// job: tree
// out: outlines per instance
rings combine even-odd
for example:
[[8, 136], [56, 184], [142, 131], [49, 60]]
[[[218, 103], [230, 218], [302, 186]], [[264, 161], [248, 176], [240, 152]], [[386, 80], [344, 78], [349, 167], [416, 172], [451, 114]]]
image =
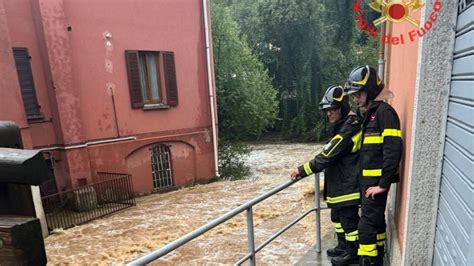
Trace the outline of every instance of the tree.
[[267, 47], [268, 52], [263, 52], [259, 54], [270, 56], [264, 62], [274, 62], [270, 70], [275, 74], [274, 85], [279, 89], [280, 111], [281, 123], [279, 129], [284, 137], [295, 139], [310, 139], [314, 137], [312, 129], [322, 118], [317, 104], [320, 93], [321, 81], [319, 77], [321, 73], [321, 47], [324, 43], [323, 26], [320, 18], [324, 7], [319, 1], [303, 0], [288, 0], [286, 1], [260, 1], [259, 14], [263, 22], [261, 23], [263, 35], [260, 43], [264, 43], [263, 47]]
[[265, 129], [273, 124], [277, 114], [277, 103], [276, 96], [277, 92], [273, 87], [267, 72], [262, 64], [252, 52], [248, 45], [244, 36], [239, 36], [239, 26], [232, 18], [229, 8], [219, 1], [212, 1], [212, 22], [214, 54], [215, 73], [217, 92], [217, 98], [220, 136], [227, 139], [240, 140], [260, 136]]
[[220, 138], [219, 153], [219, 166], [222, 177], [228, 179], [240, 179], [249, 174], [249, 167], [245, 165], [244, 156], [250, 152], [250, 148], [239, 141], [259, 137], [268, 127], [273, 125], [278, 112], [277, 91], [273, 88], [271, 80], [263, 65], [248, 46], [245, 35], [241, 35], [238, 24], [233, 20], [230, 9], [220, 0], [212, 1], [212, 23], [215, 71]]
[[279, 122], [275, 128], [286, 138], [305, 140], [320, 140], [324, 139], [330, 128], [323, 114], [318, 108], [318, 104], [326, 88], [330, 85], [344, 85], [346, 77], [355, 65], [368, 64], [375, 66], [377, 55], [377, 42], [367, 38], [366, 34], [357, 30], [354, 24], [354, 13], [351, 9], [352, 0], [242, 0], [225, 0], [242, 30], [242, 36], [248, 36], [247, 40], [250, 47], [265, 65], [273, 79], [273, 86], [278, 89], [278, 96], [280, 109], [279, 116]]

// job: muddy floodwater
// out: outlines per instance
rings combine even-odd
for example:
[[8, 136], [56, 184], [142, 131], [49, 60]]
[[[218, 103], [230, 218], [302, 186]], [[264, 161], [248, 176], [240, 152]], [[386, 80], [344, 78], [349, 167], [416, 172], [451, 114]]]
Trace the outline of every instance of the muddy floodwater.
[[[321, 149], [321, 145], [313, 144], [253, 144], [253, 151], [247, 159], [253, 173], [248, 179], [236, 181], [223, 181], [181, 189], [176, 191], [160, 194], [154, 194], [137, 199], [137, 206], [105, 218], [100, 219], [66, 230], [58, 230], [45, 239], [48, 261], [49, 265], [61, 264], [84, 265], [120, 265], [150, 251], [156, 249], [201, 226], [253, 198], [287, 181], [292, 168], [310, 159]], [[157, 265], [184, 265], [233, 264], [247, 253], [247, 238], [246, 219], [243, 213], [224, 223], [153, 263]], [[256, 243], [257, 246], [304, 211], [314, 207], [314, 176], [299, 182], [257, 205], [253, 208]], [[296, 263], [315, 243], [315, 215], [311, 214], [305, 218], [257, 254], [257, 263], [267, 265]], [[330, 230], [329, 211], [324, 210], [321, 215], [323, 235]]]

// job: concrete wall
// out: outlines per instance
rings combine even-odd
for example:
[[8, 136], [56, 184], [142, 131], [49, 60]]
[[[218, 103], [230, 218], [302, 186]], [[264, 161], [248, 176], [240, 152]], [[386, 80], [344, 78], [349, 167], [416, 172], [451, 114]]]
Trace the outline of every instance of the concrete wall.
[[[212, 145], [209, 134], [211, 129], [202, 8], [202, 1], [172, 0], [153, 1], [103, 0], [98, 1], [48, 0], [0, 0], [0, 45], [4, 60], [0, 63], [2, 68], [0, 92], [2, 96], [0, 119], [16, 121], [22, 129], [25, 146], [50, 150], [55, 163], [55, 173], [59, 190], [77, 186], [77, 180], [84, 178], [91, 183], [97, 171], [126, 172], [137, 171], [137, 187], [149, 191], [143, 184], [147, 183], [144, 165], [141, 170], [127, 168], [126, 158], [135, 150], [145, 149], [141, 140], [147, 140], [150, 144], [163, 142], [172, 143], [176, 184], [184, 185], [199, 180], [207, 180], [215, 175]], [[166, 109], [145, 111], [131, 108], [125, 57], [125, 50], [173, 51], [175, 55], [179, 105]], [[44, 119], [39, 121], [26, 120], [11, 47], [28, 47], [37, 97]], [[137, 140], [125, 143], [121, 142], [99, 145], [83, 145], [89, 142], [104, 139], [112, 139], [131, 136]], [[139, 155], [142, 161], [151, 158], [142, 150], [131, 157]], [[105, 34], [111, 34], [111, 45], [106, 45]], [[112, 155], [113, 150], [119, 151]]]
[[[402, 172], [402, 179], [398, 187], [397, 209], [395, 215], [395, 223], [400, 246], [402, 265], [430, 265], [432, 260], [435, 226], [437, 211], [446, 114], [451, 70], [452, 55], [454, 40], [454, 28], [456, 21], [456, 9], [457, 1], [442, 1], [439, 16], [431, 29], [421, 38], [417, 38], [412, 42], [390, 47], [387, 75], [389, 87], [394, 91], [396, 96], [391, 102], [400, 116], [403, 133], [405, 149], [401, 168]], [[433, 12], [435, 1], [427, 1], [421, 13], [421, 27]], [[415, 28], [407, 23], [394, 24], [392, 28], [393, 34], [407, 33]]]
[[[457, 1], [442, 1], [442, 9], [437, 22], [429, 32], [420, 40], [420, 45], [415, 107], [415, 117], [413, 125], [412, 138], [411, 160], [408, 197], [404, 237], [404, 244], [403, 263], [411, 265], [431, 264], [433, 256], [433, 248], [439, 193], [446, 121], [447, 106], [452, 68], [452, 61], [457, 13]], [[424, 21], [428, 20], [435, 2], [427, 1], [423, 16]]]
[[[390, 102], [399, 113], [403, 132], [405, 151], [401, 167], [402, 178], [397, 190], [396, 209], [394, 219], [401, 255], [401, 265], [430, 265], [432, 260], [440, 181], [448, 96], [450, 81], [452, 58], [457, 10], [457, 1], [438, 1], [441, 5], [441, 10], [432, 28], [421, 38], [417, 38], [412, 42], [406, 42], [402, 45], [391, 45], [388, 52], [387, 73], [387, 84], [395, 93], [396, 97]], [[436, 1], [427, 1], [421, 13], [421, 26], [430, 19], [434, 9]], [[392, 24], [391, 31], [394, 36], [417, 29], [407, 23]], [[391, 254], [395, 258], [400, 254]]]

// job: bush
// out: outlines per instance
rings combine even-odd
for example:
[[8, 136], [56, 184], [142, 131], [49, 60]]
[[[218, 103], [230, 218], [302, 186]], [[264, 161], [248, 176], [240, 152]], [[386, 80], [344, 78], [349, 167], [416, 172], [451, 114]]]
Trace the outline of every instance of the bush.
[[219, 168], [220, 174], [222, 179], [229, 180], [236, 180], [244, 178], [250, 174], [250, 168], [245, 163], [245, 157], [251, 152], [251, 148], [248, 145], [238, 142], [224, 140], [220, 140], [219, 145]]

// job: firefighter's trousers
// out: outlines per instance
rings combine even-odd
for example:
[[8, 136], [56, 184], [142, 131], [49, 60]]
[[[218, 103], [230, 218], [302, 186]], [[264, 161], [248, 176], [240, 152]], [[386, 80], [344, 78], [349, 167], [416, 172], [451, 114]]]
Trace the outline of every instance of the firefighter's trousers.
[[340, 234], [344, 234], [346, 241], [354, 242], [358, 240], [358, 232], [359, 216], [358, 209], [359, 209], [358, 205], [350, 205], [352, 206], [336, 207], [331, 208], [331, 220], [334, 224], [336, 233]]
[[386, 230], [385, 213], [388, 191], [375, 195], [374, 199], [365, 197], [365, 193], [369, 186], [363, 186], [362, 189], [361, 212], [361, 216], [358, 227], [359, 237], [359, 246], [358, 255], [372, 257], [382, 256], [381, 252], [383, 253], [386, 236], [385, 232]]

